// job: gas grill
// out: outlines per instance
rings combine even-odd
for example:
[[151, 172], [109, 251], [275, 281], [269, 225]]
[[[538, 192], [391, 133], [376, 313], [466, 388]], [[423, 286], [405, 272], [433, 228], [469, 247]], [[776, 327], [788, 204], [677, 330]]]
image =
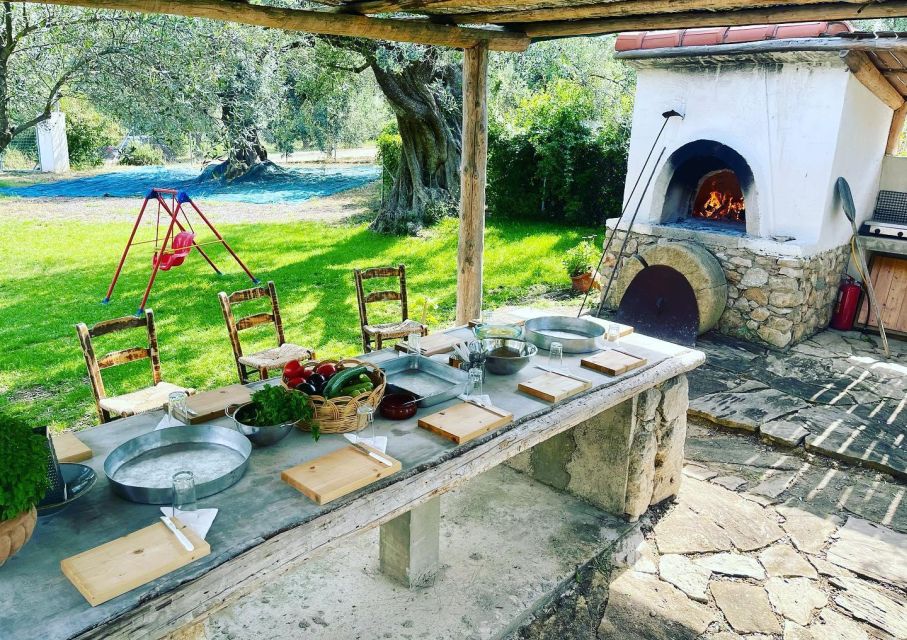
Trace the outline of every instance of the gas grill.
[[860, 230], [860, 235], [867, 236], [907, 239], [907, 193], [883, 190], [880, 190], [872, 219], [863, 223]]

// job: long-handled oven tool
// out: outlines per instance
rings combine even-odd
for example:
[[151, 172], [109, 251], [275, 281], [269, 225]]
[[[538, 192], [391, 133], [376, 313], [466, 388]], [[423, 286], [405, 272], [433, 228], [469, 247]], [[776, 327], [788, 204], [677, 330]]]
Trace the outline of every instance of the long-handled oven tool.
[[[615, 264], [611, 271], [606, 287], [603, 289], [596, 315], [600, 315], [608, 296], [616, 276], [620, 270], [624, 252], [630, 237], [630, 232], [634, 224], [640, 210], [644, 196], [648, 190], [661, 161], [666, 151], [667, 147], [663, 147], [650, 173], [636, 206], [634, 212], [626, 229], [624, 238], [616, 258]], [[615, 233], [618, 227], [615, 227]]]
[[[677, 111], [672, 109], [662, 113], [664, 121], [649, 151], [630, 192], [615, 225], [615, 230], [619, 228], [620, 223], [633, 197], [657, 145], [667, 125], [671, 118], [676, 117], [684, 118], [684, 115]], [[609, 251], [615, 234], [611, 233], [608, 237], [597, 267], [593, 273], [597, 274], [602, 265], [605, 258]], [[581, 316], [583, 312], [591, 290], [591, 287], [586, 293], [578, 312], [577, 317]]]
[[841, 201], [843, 211], [852, 225], [856, 250], [855, 254], [858, 260], [860, 269], [864, 276], [864, 282], [878, 326], [884, 352], [887, 358], [891, 355], [887, 337], [881, 315], [881, 309], [876, 298], [874, 288], [866, 261], [856, 222], [856, 210], [851, 190], [845, 178], [839, 177], [836, 182], [836, 190]]

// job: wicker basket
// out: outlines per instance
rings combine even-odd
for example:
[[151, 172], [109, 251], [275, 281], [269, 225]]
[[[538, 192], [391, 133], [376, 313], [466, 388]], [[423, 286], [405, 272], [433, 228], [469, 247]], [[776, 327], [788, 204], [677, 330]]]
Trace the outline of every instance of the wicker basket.
[[354, 397], [342, 396], [328, 399], [322, 396], [309, 396], [314, 409], [313, 421], [300, 421], [296, 426], [303, 430], [310, 430], [313, 422], [318, 424], [321, 433], [345, 433], [358, 431], [366, 427], [364, 419], [357, 413], [360, 406], [367, 405], [376, 410], [384, 395], [386, 384], [385, 374], [379, 367], [371, 363], [353, 359], [344, 359], [340, 360], [326, 360], [306, 362], [302, 365], [316, 367], [325, 363], [333, 364], [339, 369], [347, 369], [363, 366], [367, 368], [366, 374], [371, 379], [375, 386], [373, 390]]

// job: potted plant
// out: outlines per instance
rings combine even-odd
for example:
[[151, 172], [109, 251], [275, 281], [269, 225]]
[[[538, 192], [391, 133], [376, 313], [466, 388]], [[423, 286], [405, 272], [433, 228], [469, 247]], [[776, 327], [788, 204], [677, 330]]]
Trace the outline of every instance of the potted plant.
[[0, 459], [5, 467], [0, 475], [0, 566], [21, 549], [30, 538], [36, 525], [37, 515], [35, 506], [44, 496], [48, 487], [48, 444], [45, 435], [38, 434], [24, 421], [0, 415]]
[[593, 281], [594, 262], [597, 252], [595, 247], [592, 242], [586, 240], [566, 252], [563, 263], [571, 278], [574, 290], [581, 293], [585, 293], [591, 288]]

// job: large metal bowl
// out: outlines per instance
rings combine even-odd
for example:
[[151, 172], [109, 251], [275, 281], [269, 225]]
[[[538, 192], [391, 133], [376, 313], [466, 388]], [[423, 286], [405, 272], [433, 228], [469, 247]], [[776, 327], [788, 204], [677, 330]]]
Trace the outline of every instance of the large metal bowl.
[[233, 420], [237, 430], [244, 435], [257, 447], [264, 447], [277, 443], [289, 434], [294, 427], [293, 423], [265, 426], [256, 426], [248, 424], [242, 421], [248, 418], [253, 409], [253, 403], [246, 403], [238, 406], [228, 408], [225, 414]]
[[178, 471], [191, 470], [196, 477], [196, 495], [199, 499], [216, 494], [238, 482], [246, 471], [252, 447], [248, 439], [233, 429], [210, 425], [165, 428], [150, 432], [129, 440], [112, 451], [104, 461], [104, 470], [115, 493], [130, 501], [147, 504], [169, 504], [172, 500], [172, 475]]
[[524, 368], [537, 353], [539, 349], [534, 345], [518, 339], [487, 338], [481, 341], [487, 355], [485, 363], [486, 369], [493, 374], [502, 375], [512, 375]]
[[527, 320], [524, 327], [524, 338], [540, 348], [548, 351], [554, 341], [562, 344], [564, 353], [579, 354], [602, 350], [601, 339], [605, 333], [605, 328], [601, 325], [587, 319], [564, 316], [546, 316]]

